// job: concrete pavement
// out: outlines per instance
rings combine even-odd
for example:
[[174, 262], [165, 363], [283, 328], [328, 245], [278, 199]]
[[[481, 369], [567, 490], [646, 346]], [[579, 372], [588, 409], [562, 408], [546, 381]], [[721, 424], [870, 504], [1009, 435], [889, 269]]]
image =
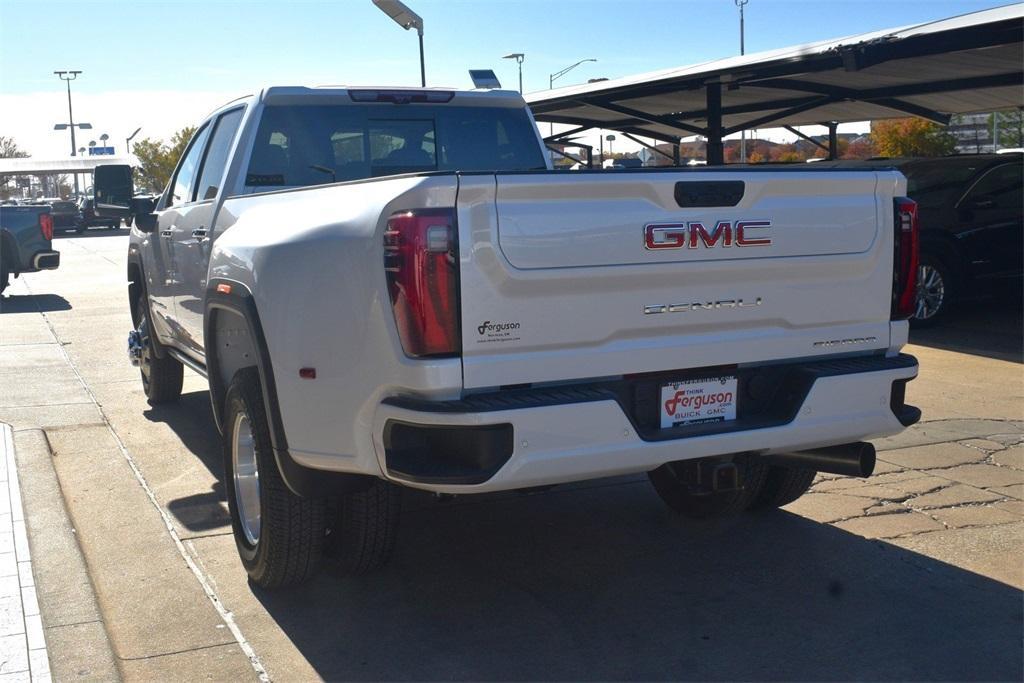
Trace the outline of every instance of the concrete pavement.
[[785, 510], [701, 525], [668, 515], [642, 476], [563, 486], [544, 494], [468, 497], [446, 505], [410, 492], [395, 562], [378, 575], [347, 581], [324, 575], [302, 588], [271, 594], [250, 587], [237, 560], [220, 483], [220, 454], [204, 381], [188, 373], [181, 403], [157, 409], [146, 405], [136, 371], [125, 361], [124, 340], [130, 326], [124, 278], [125, 236], [94, 235], [58, 240], [62, 269], [18, 280], [0, 306], [0, 422], [11, 423], [18, 434], [42, 430], [89, 572], [120, 674], [127, 679], [491, 679], [896, 679], [1020, 680], [1024, 533], [1022, 367], [1004, 340], [992, 352], [981, 337], [964, 354], [940, 334], [912, 351], [922, 360], [922, 376], [910, 385], [908, 399], [925, 410], [925, 423], [880, 443], [879, 475], [866, 481], [820, 476], [811, 493]]

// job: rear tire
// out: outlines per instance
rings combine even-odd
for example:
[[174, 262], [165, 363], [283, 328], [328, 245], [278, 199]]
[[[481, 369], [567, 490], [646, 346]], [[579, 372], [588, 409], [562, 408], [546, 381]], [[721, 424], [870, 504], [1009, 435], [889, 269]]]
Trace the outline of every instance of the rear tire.
[[763, 486], [760, 493], [754, 502], [753, 507], [760, 508], [775, 508], [785, 506], [799, 499], [811, 486], [818, 471], [801, 468], [789, 468], [777, 466], [770, 466]]
[[705, 519], [734, 516], [741, 513], [753, 504], [760, 494], [768, 472], [768, 466], [762, 463], [758, 456], [739, 455], [733, 458], [733, 462], [737, 465], [740, 483], [738, 490], [721, 493], [694, 493], [683, 472], [686, 461], [668, 463], [648, 473], [649, 479], [660, 497], [674, 511], [686, 517], [697, 519]]
[[223, 439], [226, 489], [234, 536], [241, 561], [253, 583], [267, 589], [278, 588], [299, 583], [312, 577], [319, 569], [325, 537], [325, 502], [321, 499], [301, 498], [290, 490], [281, 477], [272, 449], [268, 422], [257, 368], [251, 367], [239, 370], [230, 383], [225, 400]]
[[401, 505], [402, 488], [378, 478], [366, 491], [344, 494], [336, 500], [336, 512], [327, 541], [326, 555], [330, 558], [332, 570], [343, 575], [359, 575], [368, 573], [384, 566], [391, 557], [396, 542]]
[[182, 392], [183, 380], [183, 364], [163, 351], [163, 358], [156, 355], [156, 347], [159, 343], [150, 331], [150, 319], [147, 293], [143, 290], [136, 300], [136, 309], [137, 331], [142, 339], [143, 348], [139, 364], [141, 379], [148, 402], [152, 405], [157, 405], [177, 401]]

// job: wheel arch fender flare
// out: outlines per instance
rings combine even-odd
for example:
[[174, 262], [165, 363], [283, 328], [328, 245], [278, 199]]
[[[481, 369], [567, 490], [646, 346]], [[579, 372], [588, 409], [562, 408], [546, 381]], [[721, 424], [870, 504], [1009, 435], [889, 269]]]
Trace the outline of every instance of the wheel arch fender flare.
[[13, 234], [10, 230], [4, 229], [0, 229], [0, 257], [8, 266], [8, 272], [15, 274], [19, 273], [21, 268], [21, 259], [19, 245]]
[[270, 439], [278, 469], [286, 485], [297, 495], [304, 497], [320, 497], [334, 494], [364, 490], [372, 484], [372, 478], [364, 475], [316, 470], [297, 464], [290, 454], [277, 393], [272, 361], [254, 297], [246, 285], [237, 281], [218, 278], [208, 280], [205, 302], [204, 329], [204, 347], [212, 410], [218, 432], [224, 433], [224, 408], [230, 378], [225, 378], [224, 372], [231, 369], [221, 356], [218, 335], [223, 332], [219, 316], [230, 315], [241, 321], [258, 374], [270, 431]]

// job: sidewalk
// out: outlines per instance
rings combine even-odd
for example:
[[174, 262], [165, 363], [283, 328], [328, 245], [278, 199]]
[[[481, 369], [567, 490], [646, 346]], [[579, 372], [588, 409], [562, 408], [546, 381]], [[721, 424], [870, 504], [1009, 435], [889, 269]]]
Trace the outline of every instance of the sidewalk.
[[35, 586], [14, 450], [13, 432], [7, 424], [0, 424], [0, 682], [15, 681], [50, 682], [50, 667]]

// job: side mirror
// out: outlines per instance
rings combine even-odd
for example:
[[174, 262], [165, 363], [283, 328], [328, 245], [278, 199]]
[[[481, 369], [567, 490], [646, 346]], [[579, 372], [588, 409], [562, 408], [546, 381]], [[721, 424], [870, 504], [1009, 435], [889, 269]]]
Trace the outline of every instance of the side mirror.
[[105, 218], [124, 218], [130, 215], [132, 211], [133, 184], [131, 167], [127, 165], [100, 165], [95, 168], [93, 188], [94, 210], [97, 216]]
[[151, 233], [156, 229], [157, 223], [157, 218], [154, 212], [156, 203], [150, 197], [134, 197], [131, 203], [131, 212], [134, 216], [134, 223], [138, 230], [144, 233]]

